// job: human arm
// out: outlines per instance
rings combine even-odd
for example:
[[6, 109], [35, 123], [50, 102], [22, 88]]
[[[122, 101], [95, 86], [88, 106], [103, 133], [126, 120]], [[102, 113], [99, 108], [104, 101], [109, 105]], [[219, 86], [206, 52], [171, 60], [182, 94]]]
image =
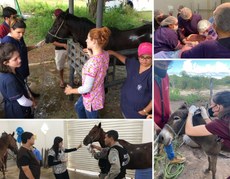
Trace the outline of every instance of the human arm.
[[28, 165], [26, 166], [22, 166], [22, 169], [24, 173], [28, 179], [35, 179], [35, 178], [32, 173]]
[[110, 170], [105, 178], [106, 179], [113, 179], [117, 177], [120, 172], [120, 167], [121, 169], [119, 155], [117, 150], [112, 148], [109, 153], [108, 159], [110, 164], [111, 164]]
[[55, 157], [50, 155], [48, 157], [48, 164], [49, 166], [53, 166], [61, 164], [62, 163], [66, 161], [54, 161], [55, 159]]
[[111, 55], [115, 57], [120, 61], [125, 64], [126, 60], [127, 57], [114, 51], [110, 50], [108, 50], [109, 55]]
[[144, 108], [142, 110], [138, 111], [139, 114], [143, 116], [148, 116], [150, 111], [152, 111], [152, 100], [151, 100], [148, 105]]
[[30, 51], [34, 49], [42, 47], [45, 43], [45, 40], [41, 40], [43, 41], [40, 41], [36, 44], [31, 46], [27, 46], [27, 51]]
[[88, 75], [86, 75], [85, 81], [83, 85], [77, 88], [72, 88], [71, 86], [67, 85], [64, 92], [65, 92], [66, 95], [75, 94], [82, 94], [89, 93], [91, 90], [93, 86], [95, 79], [95, 78]]
[[67, 153], [71, 152], [76, 151], [83, 146], [81, 145], [83, 144], [80, 144], [76, 147], [78, 148], [65, 149], [64, 152]]
[[67, 44], [66, 43], [62, 43], [55, 41], [54, 40], [53, 45], [58, 47], [62, 47], [66, 49], [67, 49]]
[[23, 94], [18, 100], [17, 98], [17, 101], [20, 105], [25, 107], [29, 107], [33, 105], [33, 101], [32, 101], [24, 96]]
[[185, 133], [190, 136], [205, 136], [212, 135], [212, 133], [211, 133], [206, 129], [205, 125], [203, 125], [193, 126], [192, 118], [193, 118], [194, 113], [197, 109], [197, 107], [193, 106], [192, 105], [189, 109], [189, 111], [186, 122], [185, 129]]

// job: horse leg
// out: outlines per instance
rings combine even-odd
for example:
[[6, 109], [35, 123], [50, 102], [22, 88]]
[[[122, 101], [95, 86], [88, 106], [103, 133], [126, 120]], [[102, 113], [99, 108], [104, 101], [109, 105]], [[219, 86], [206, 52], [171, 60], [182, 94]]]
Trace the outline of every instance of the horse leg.
[[206, 174], [210, 172], [211, 168], [211, 162], [210, 164], [211, 160], [211, 158], [208, 154], [208, 168], [203, 172]]
[[3, 179], [5, 179], [5, 166], [3, 162], [2, 167]]
[[217, 155], [212, 155], [210, 158], [210, 166], [211, 164], [210, 168], [211, 166], [212, 175], [212, 179], [216, 179], [215, 174], [216, 176], [216, 169], [217, 159]]

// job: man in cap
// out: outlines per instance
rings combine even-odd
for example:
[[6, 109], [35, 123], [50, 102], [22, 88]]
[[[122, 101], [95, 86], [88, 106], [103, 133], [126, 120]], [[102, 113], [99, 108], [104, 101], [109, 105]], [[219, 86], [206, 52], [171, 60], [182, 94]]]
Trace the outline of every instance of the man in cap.
[[6, 7], [4, 8], [3, 9], [3, 15], [2, 15], [4, 19], [4, 21], [0, 26], [0, 39], [1, 39], [7, 35], [10, 31], [10, 24], [11, 20], [17, 16], [17, 11], [14, 9], [10, 7]]
[[[64, 68], [66, 60], [67, 54], [67, 40], [65, 39], [61, 39], [55, 38], [55, 42], [54, 40], [53, 44], [55, 47], [55, 59], [56, 67], [59, 73], [60, 80], [59, 87], [61, 88], [65, 88], [64, 75]], [[54, 15], [56, 19], [61, 13], [62, 15], [63, 11], [60, 9], [56, 9], [54, 12]]]

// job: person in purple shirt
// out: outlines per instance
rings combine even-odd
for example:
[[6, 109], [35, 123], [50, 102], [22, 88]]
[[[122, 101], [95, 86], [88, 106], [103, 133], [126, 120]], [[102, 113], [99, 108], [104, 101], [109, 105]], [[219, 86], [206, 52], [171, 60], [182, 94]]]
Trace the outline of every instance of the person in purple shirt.
[[211, 40], [205, 41], [190, 49], [191, 50], [186, 50], [187, 46], [181, 50], [181, 58], [230, 58], [230, 18], [229, 20], [230, 14], [230, 3], [224, 3], [220, 5], [219, 5], [213, 13], [214, 21], [213, 27], [218, 35], [218, 39], [216, 40]]
[[190, 8], [185, 7], [181, 9], [180, 17], [179, 15], [178, 20], [179, 28], [181, 31], [181, 40], [182, 40], [186, 39], [184, 38], [192, 34], [198, 34], [197, 25], [200, 20], [202, 20], [202, 17], [198, 14], [193, 14]]
[[120, 104], [122, 113], [125, 118], [145, 118], [152, 113], [152, 86], [153, 88], [152, 81], [152, 44], [148, 42], [144, 42], [139, 45], [138, 50], [138, 59], [135, 57], [127, 57], [120, 54], [114, 51], [108, 50], [109, 54], [114, 56], [123, 63], [125, 64], [127, 72], [127, 77], [122, 87], [121, 91]]
[[182, 48], [182, 46], [178, 38], [177, 32], [176, 32], [178, 28], [178, 21], [176, 17], [170, 16], [169, 16], [161, 22], [161, 27], [156, 30], [154, 34], [154, 54], [155, 54], [161, 51], [172, 51], [177, 50]]
[[[205, 108], [204, 107], [200, 107], [202, 117], [205, 121], [207, 123], [203, 125], [193, 126], [192, 119], [194, 112], [199, 108], [193, 105], [189, 108], [189, 112], [186, 123], [185, 129], [185, 133], [190, 136], [202, 136], [217, 135], [224, 146], [230, 149], [230, 137], [229, 133], [230, 119], [230, 91], [223, 91], [215, 94], [212, 99], [210, 108], [208, 110], [208, 115]], [[210, 117], [216, 117], [216, 119], [212, 120], [211, 121]]]

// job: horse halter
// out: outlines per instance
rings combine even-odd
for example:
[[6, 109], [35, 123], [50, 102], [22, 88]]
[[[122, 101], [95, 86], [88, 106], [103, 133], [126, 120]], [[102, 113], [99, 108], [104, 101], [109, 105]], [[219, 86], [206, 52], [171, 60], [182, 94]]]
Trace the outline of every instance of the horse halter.
[[66, 38], [58, 37], [57, 35], [59, 31], [63, 25], [65, 21], [64, 19], [61, 24], [57, 30], [55, 34], [53, 34], [49, 31], [48, 30], [48, 34], [56, 38], [62, 40], [66, 40], [70, 38]]
[[89, 142], [93, 143], [95, 139], [99, 136], [100, 136], [100, 131], [99, 131], [96, 136], [91, 138], [90, 136], [90, 140], [92, 140]]

